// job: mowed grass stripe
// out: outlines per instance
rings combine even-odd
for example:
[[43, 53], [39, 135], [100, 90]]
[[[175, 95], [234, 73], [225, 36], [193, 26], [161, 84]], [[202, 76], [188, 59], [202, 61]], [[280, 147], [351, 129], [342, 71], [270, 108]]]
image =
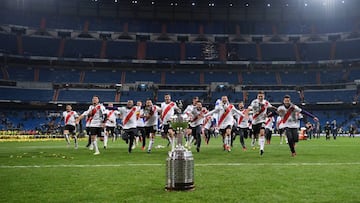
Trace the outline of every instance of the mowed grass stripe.
[[[205, 166], [331, 166], [352, 165], [360, 165], [360, 162], [355, 162], [333, 163], [313, 163], [307, 162], [309, 163], [220, 163], [198, 164], [194, 164], [194, 166], [200, 166], [198, 167]], [[144, 164], [139, 163], [131, 164], [133, 163], [130, 163], [126, 164], [106, 164], [84, 165], [78, 165], [74, 164], [64, 165], [13, 165], [0, 165], [0, 168], [57, 168], [61, 167], [66, 168], [89, 168], [110, 167], [117, 167], [138, 166], [163, 166], [166, 164], [158, 164], [142, 163]]]

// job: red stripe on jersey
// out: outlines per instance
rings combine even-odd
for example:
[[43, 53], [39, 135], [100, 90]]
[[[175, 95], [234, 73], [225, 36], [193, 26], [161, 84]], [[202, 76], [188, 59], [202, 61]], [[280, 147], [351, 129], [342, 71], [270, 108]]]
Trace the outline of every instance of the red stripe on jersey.
[[114, 112], [116, 110], [111, 110], [107, 117], [108, 120]]
[[233, 107], [233, 105], [229, 105], [225, 111], [221, 116], [218, 123], [218, 126], [222, 125], [221, 124], [224, 120], [228, 114], [229, 114]]
[[287, 121], [290, 116], [291, 112], [292, 113], [294, 109], [294, 107], [290, 107], [284, 116], [284, 117], [281, 122], [284, 123]]
[[173, 102], [171, 102], [165, 109], [161, 116], [162, 121], [164, 118], [173, 106], [175, 106], [175, 103]]
[[136, 107], [133, 107], [129, 113], [128, 114], [123, 121], [123, 125], [127, 125], [126, 124], [130, 119], [131, 117], [137, 109]]
[[65, 119], [65, 125], [67, 125], [70, 118], [74, 113], [73, 111], [72, 111], [68, 113]]
[[268, 106], [268, 102], [266, 102], [265, 105], [263, 105], [260, 111], [253, 116], [253, 119], [256, 119], [259, 115], [265, 111], [265, 106], [266, 108]]

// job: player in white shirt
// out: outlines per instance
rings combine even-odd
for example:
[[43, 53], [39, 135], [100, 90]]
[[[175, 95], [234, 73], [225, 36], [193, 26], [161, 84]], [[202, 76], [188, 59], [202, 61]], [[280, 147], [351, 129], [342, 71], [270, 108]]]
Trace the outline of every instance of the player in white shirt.
[[263, 91], [259, 91], [257, 95], [257, 99], [254, 99], [251, 103], [249, 107], [252, 111], [253, 112], [252, 117], [252, 123], [253, 135], [255, 140], [258, 139], [259, 141], [260, 149], [260, 153], [261, 157], [264, 153], [265, 139], [265, 123], [267, 115], [267, 110], [270, 108], [275, 108], [266, 100], [265, 99], [265, 94]]
[[231, 146], [230, 148], [231, 142], [231, 137], [232, 127], [234, 123], [234, 115], [245, 116], [245, 115], [235, 108], [234, 105], [230, 104], [227, 96], [222, 96], [221, 101], [219, 105], [215, 107], [215, 109], [211, 111], [204, 115], [205, 117], [209, 115], [211, 115], [215, 113], [219, 113], [219, 117], [218, 124], [219, 130], [223, 137], [224, 146], [224, 150], [227, 150], [229, 153], [231, 150]]
[[[242, 147], [243, 151], [245, 151], [247, 150], [244, 139], [246, 135], [247, 137], [249, 133], [249, 117], [247, 116], [237, 116], [237, 131], [239, 135], [240, 139], [240, 143]], [[244, 103], [242, 100], [238, 105], [239, 111], [241, 111], [244, 115], [246, 114], [246, 110], [244, 107]]]
[[273, 129], [273, 127], [275, 120], [273, 116], [274, 115], [268, 115], [267, 119], [266, 117], [265, 126], [265, 134], [266, 144], [270, 144], [271, 142], [272, 135]]
[[295, 145], [295, 144], [298, 140], [299, 116], [298, 113], [301, 113], [306, 115], [312, 118], [316, 121], [318, 121], [318, 118], [308, 112], [307, 112], [303, 110], [295, 104], [291, 103], [291, 99], [289, 95], [285, 95], [283, 99], [283, 103], [282, 105], [278, 107], [277, 112], [282, 119], [283, 126], [285, 129], [285, 133], [288, 139], [288, 144], [290, 148], [291, 154], [292, 156], [296, 156]]
[[190, 122], [189, 124], [192, 131], [192, 136], [195, 138], [196, 142], [196, 149], [198, 153], [200, 151], [201, 141], [201, 137], [202, 125], [204, 121], [204, 116], [207, 112], [207, 109], [203, 107], [202, 108], [202, 104], [199, 100], [198, 102], [197, 100], [195, 108], [191, 109], [193, 110], [189, 112]]
[[287, 138], [288, 137], [284, 136], [284, 125], [283, 125], [281, 116], [277, 116], [276, 123], [276, 127], [280, 137], [280, 144], [283, 144], [283, 139], [285, 138], [286, 143], [288, 143]]
[[155, 134], [157, 130], [157, 126], [159, 115], [160, 111], [161, 113], [161, 109], [159, 106], [155, 105], [153, 105], [152, 100], [148, 99], [149, 100], [146, 100], [145, 106], [142, 117], [143, 117], [144, 121], [145, 129], [145, 137], [146, 135], [149, 139], [149, 143], [147, 151], [149, 153], [151, 152], [153, 144], [154, 144]]
[[171, 119], [175, 114], [175, 112], [180, 113], [181, 113], [181, 111], [179, 107], [177, 106], [175, 102], [171, 101], [171, 97], [170, 94], [166, 94], [165, 93], [164, 98], [165, 101], [161, 103], [161, 111], [160, 120], [162, 127], [161, 133], [164, 138], [166, 137], [169, 141], [169, 144], [171, 144], [172, 150], [175, 148], [175, 131], [172, 129], [171, 124]]
[[64, 131], [63, 133], [65, 138], [68, 145], [70, 144], [70, 140], [69, 135], [73, 136], [75, 144], [75, 149], [79, 148], [78, 147], [78, 142], [76, 134], [76, 118], [80, 117], [79, 116], [78, 113], [72, 110], [72, 106], [70, 105], [66, 105], [66, 111], [63, 112], [62, 116], [64, 120]]
[[208, 145], [212, 134], [214, 134], [214, 122], [213, 122], [214, 120], [212, 116], [211, 115], [207, 115], [209, 116], [204, 117], [204, 119], [202, 127], [203, 128], [202, 130], [204, 134], [205, 138], [206, 145], [207, 143]]
[[[106, 116], [106, 110], [104, 106], [100, 103], [100, 100], [98, 96], [93, 96], [92, 101], [92, 105], [90, 105], [87, 111], [87, 117], [89, 124], [88, 123], [91, 139], [92, 145], [95, 150], [94, 155], [96, 155], [100, 154], [97, 143], [97, 137], [101, 137], [101, 135], [105, 126]], [[77, 120], [76, 122], [79, 123], [79, 121], [84, 117], [83, 113]]]
[[[185, 134], [186, 144], [185, 142], [185, 147], [187, 147], [191, 148], [191, 144], [194, 138], [195, 140], [195, 138], [192, 134], [192, 130], [189, 124], [189, 127], [186, 129]], [[194, 108], [196, 108], [196, 104], [199, 100], [199, 98], [197, 97], [193, 97], [192, 102], [193, 103], [189, 105], [185, 108], [184, 113], [185, 114], [189, 117], [191, 116], [191, 113]]]
[[135, 136], [137, 132], [137, 115], [136, 113], [138, 109], [134, 104], [133, 100], [128, 100], [127, 102], [127, 106], [125, 107], [119, 107], [118, 109], [123, 119], [122, 118], [123, 123], [123, 127], [124, 133], [127, 138], [129, 145], [128, 149], [128, 153], [131, 153], [134, 142]]
[[113, 103], [109, 103], [106, 110], [106, 114], [107, 116], [105, 126], [104, 144], [104, 148], [106, 149], [107, 148], [108, 138], [110, 136], [114, 137], [113, 138], [114, 141], [116, 136], [115, 132], [115, 128], [117, 124], [117, 118], [119, 118], [120, 112], [116, 109], [114, 108]]
[[[137, 118], [137, 131], [135, 139], [136, 143], [136, 145], [138, 144], [139, 140], [142, 141], [142, 150], [145, 150], [146, 141], [145, 130], [144, 126], [145, 126], [144, 120], [142, 116], [140, 116], [144, 114], [143, 113], [142, 102], [141, 101], [137, 101], [136, 105], [137, 107], [137, 113], [136, 111]], [[135, 145], [134, 146], [135, 148]]]

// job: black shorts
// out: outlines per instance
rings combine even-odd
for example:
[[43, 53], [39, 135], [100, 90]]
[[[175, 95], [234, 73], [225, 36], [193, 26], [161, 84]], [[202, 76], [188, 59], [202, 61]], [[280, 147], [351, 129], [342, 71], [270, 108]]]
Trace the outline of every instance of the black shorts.
[[89, 130], [90, 135], [92, 136], [96, 135], [94, 136], [100, 137], [102, 136], [103, 128], [99, 127], [90, 127]]
[[164, 136], [168, 134], [170, 128], [171, 129], [172, 129], [171, 125], [167, 124], [162, 126], [161, 135]]
[[136, 136], [145, 136], [145, 127], [137, 127], [137, 131]]
[[86, 134], [90, 136], [90, 127], [86, 127]]
[[232, 131], [232, 127], [233, 126], [229, 125], [227, 126], [223, 129], [219, 129], [219, 131], [221, 135], [225, 135], [227, 129], [231, 129]]
[[137, 132], [137, 128], [132, 128], [128, 129], [124, 129], [122, 137], [124, 140], [129, 139], [134, 139], [134, 136], [135, 138]]
[[147, 126], [143, 129], [145, 129], [145, 134], [148, 138], [150, 134], [151, 133], [155, 133], [156, 131], [156, 126], [155, 125], [153, 126]]
[[109, 135], [113, 135], [115, 131], [115, 127], [107, 127], [105, 128], [106, 132], [108, 132]]
[[68, 133], [75, 134], [75, 126], [71, 125], [65, 125], [64, 130], [68, 130], [70, 132]]
[[255, 136], [258, 136], [260, 132], [260, 129], [264, 129], [265, 131], [265, 124], [263, 123], [257, 123], [259, 124], [252, 125], [253, 132]]
[[281, 136], [284, 132], [284, 129], [282, 128], [283, 129], [278, 129], [279, 136], [280, 134]]

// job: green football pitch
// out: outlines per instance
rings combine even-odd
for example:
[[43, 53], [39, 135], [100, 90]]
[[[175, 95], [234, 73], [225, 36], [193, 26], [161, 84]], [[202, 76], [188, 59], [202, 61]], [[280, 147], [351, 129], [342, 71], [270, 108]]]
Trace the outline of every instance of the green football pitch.
[[[155, 147], [161, 144], [165, 148], [154, 148], [150, 154], [138, 147], [129, 155], [125, 142], [121, 140], [114, 142], [109, 141], [108, 149], [102, 149], [102, 142], [99, 143], [101, 154], [94, 157], [91, 151], [85, 148], [86, 140], [82, 140], [78, 149], [66, 146], [65, 140], [21, 141], [6, 141], [0, 142], [0, 202], [152, 202], [302, 202], [360, 202], [360, 145], [360, 138], [339, 137], [335, 140], [326, 141], [324, 137], [317, 139], [300, 141], [297, 145], [297, 157], [292, 157], [286, 144], [279, 145], [279, 137], [274, 137], [271, 144], [265, 146], [265, 153], [261, 158], [258, 149], [254, 150], [249, 148], [244, 152], [240, 147], [238, 137], [235, 141], [233, 149], [230, 153], [222, 150], [221, 138], [213, 138], [208, 145], [203, 143], [200, 153], [195, 152], [195, 147], [191, 148], [194, 158], [194, 174], [195, 190], [191, 191], [170, 192], [165, 190], [166, 176], [166, 159], [168, 155], [167, 141], [158, 137], [155, 141]], [[246, 144], [250, 146], [250, 140], [246, 139]]]

